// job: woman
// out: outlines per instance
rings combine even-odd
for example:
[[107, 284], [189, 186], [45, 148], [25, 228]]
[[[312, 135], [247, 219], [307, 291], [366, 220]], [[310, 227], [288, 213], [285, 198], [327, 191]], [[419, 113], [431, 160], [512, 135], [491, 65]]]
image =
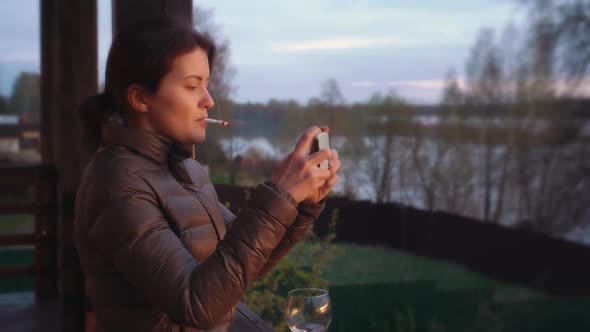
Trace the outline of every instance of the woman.
[[[244, 210], [236, 217], [219, 203], [214, 188], [200, 164], [189, 158], [193, 145], [204, 142], [207, 125], [205, 120], [214, 103], [207, 89], [210, 71], [214, 58], [214, 46], [208, 39], [180, 23], [165, 19], [143, 21], [120, 33], [111, 46], [107, 63], [104, 92], [87, 100], [80, 108], [80, 117], [85, 129], [87, 146], [96, 153], [84, 172], [76, 200], [75, 238], [87, 284], [87, 291], [96, 312], [98, 329], [102, 331], [228, 331], [235, 322], [237, 303], [250, 285], [271, 268], [298, 241], [323, 209], [323, 199], [338, 181], [336, 173], [340, 166], [336, 150], [325, 150], [309, 155], [308, 150], [314, 135], [322, 130], [313, 126], [302, 135], [294, 149], [275, 169], [271, 180], [255, 188]], [[325, 159], [330, 160], [331, 170], [319, 169], [316, 164]]]

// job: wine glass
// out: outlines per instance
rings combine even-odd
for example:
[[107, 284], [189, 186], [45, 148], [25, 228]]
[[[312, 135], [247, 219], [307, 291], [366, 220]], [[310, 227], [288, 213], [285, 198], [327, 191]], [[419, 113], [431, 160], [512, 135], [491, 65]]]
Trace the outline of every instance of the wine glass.
[[287, 302], [285, 313], [287, 322], [289, 327], [292, 332], [321, 332], [326, 331], [332, 319], [331, 308], [331, 302], [327, 290], [312, 288], [293, 289], [288, 293]]

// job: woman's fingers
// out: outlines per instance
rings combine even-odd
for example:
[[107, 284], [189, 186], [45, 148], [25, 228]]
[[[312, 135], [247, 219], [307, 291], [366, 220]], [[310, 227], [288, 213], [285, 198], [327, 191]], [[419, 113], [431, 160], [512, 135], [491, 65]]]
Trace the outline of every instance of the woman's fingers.
[[308, 163], [311, 163], [312, 165], [316, 165], [320, 163], [324, 160], [328, 159], [328, 160], [332, 159], [333, 153], [333, 151], [329, 149], [325, 149], [317, 152], [309, 156], [308, 161]]
[[330, 188], [334, 186], [339, 180], [339, 179], [338, 175], [333, 175], [327, 180], [326, 181], [324, 185], [326, 188]]
[[341, 166], [341, 163], [338, 157], [338, 152], [334, 148], [329, 150], [322, 150], [315, 153], [309, 156], [309, 163], [317, 166], [322, 160], [329, 159], [329, 170], [334, 174], [338, 172]]
[[332, 173], [332, 174], [336, 174], [339, 170], [341, 166], [341, 162], [337, 159], [335, 160], [331, 160], [329, 166], [329, 168]]
[[333, 176], [331, 171], [329, 170], [319, 168], [315, 168], [313, 172], [315, 173], [311, 176], [313, 176], [317, 179], [324, 181], [328, 180], [329, 178]]
[[316, 190], [316, 191], [323, 187], [328, 179], [332, 176], [332, 174], [329, 170], [318, 168], [316, 167], [309, 172], [309, 178], [311, 181], [312, 190]]
[[329, 162], [329, 166], [330, 172], [331, 170], [333, 174], [337, 173], [341, 166], [341, 163], [339, 159], [337, 150], [332, 149], [332, 158]]
[[310, 146], [312, 143], [314, 136], [320, 133], [321, 129], [316, 126], [312, 126], [305, 131], [302, 135], [297, 143], [293, 153], [299, 156], [305, 156], [309, 150]]

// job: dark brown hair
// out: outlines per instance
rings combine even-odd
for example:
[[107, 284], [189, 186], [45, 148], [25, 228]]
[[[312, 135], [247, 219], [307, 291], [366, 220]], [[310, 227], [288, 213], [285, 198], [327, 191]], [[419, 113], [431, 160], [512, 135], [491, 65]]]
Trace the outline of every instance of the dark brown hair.
[[103, 92], [86, 99], [79, 108], [79, 117], [84, 130], [83, 142], [91, 152], [95, 151], [101, 143], [101, 132], [104, 125], [115, 113], [124, 114], [130, 107], [127, 98], [127, 90], [130, 85], [136, 84], [145, 88], [149, 91], [155, 93], [162, 79], [169, 70], [174, 60], [178, 56], [189, 52], [198, 47], [204, 50], [207, 54], [210, 68], [213, 64], [215, 51], [214, 43], [205, 36], [198, 33], [189, 25], [170, 18], [157, 18], [141, 21], [120, 32], [113, 41], [109, 53], [106, 66], [105, 87]]

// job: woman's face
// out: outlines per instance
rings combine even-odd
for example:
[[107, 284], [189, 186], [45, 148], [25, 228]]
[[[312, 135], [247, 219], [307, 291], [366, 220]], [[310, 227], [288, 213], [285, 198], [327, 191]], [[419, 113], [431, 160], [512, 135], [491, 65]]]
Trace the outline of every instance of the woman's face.
[[208, 115], [208, 110], [214, 106], [214, 102], [208, 91], [209, 75], [209, 65], [207, 55], [201, 48], [197, 48], [190, 52], [179, 56], [173, 61], [170, 71], [162, 79], [156, 93], [147, 97], [148, 112], [146, 112], [147, 120], [150, 129], [159, 134], [173, 139], [184, 144], [199, 144], [204, 141], [207, 124], [205, 120]]

